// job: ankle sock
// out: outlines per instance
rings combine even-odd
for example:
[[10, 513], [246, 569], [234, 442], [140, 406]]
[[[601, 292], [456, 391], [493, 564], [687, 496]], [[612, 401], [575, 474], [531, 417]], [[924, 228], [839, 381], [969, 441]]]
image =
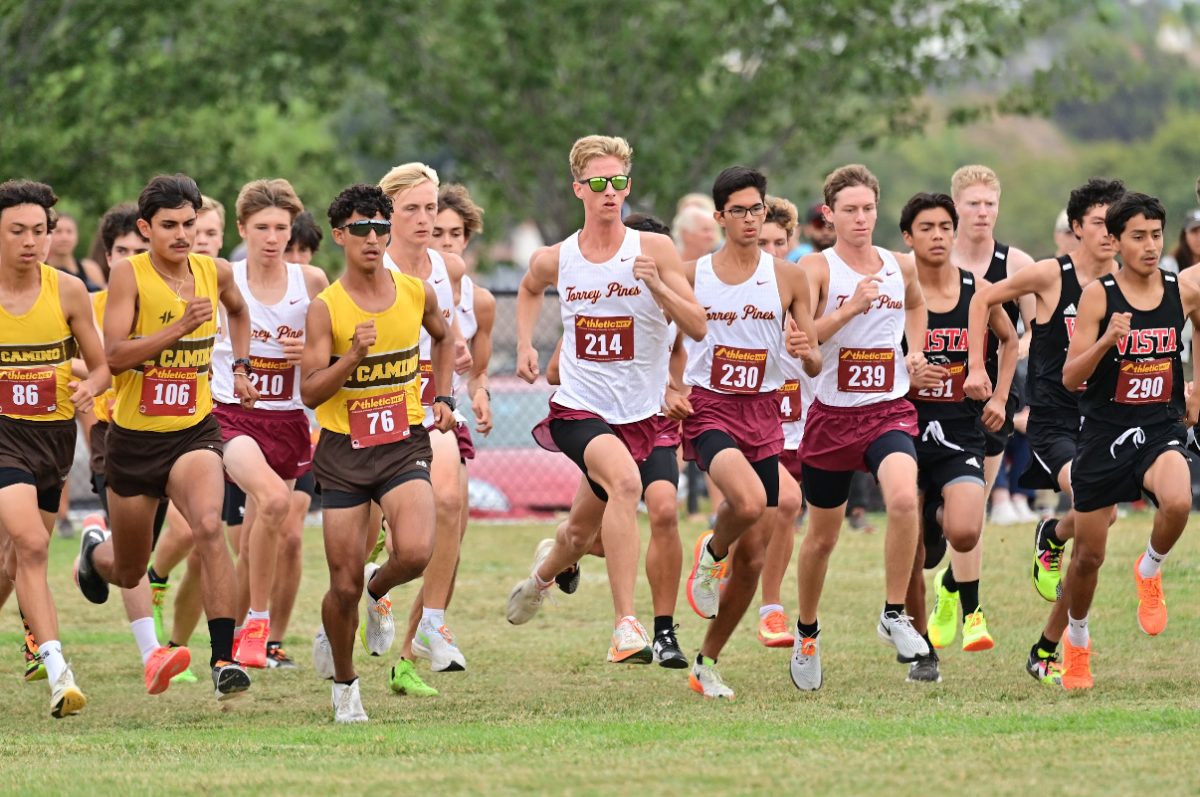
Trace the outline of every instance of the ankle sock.
[[144, 617], [131, 622], [130, 626], [141, 655], [144, 665], [150, 657], [160, 646], [156, 636], [154, 622], [152, 617]]
[[232, 649], [234, 634], [234, 620], [230, 618], [217, 618], [208, 620], [211, 643], [211, 650], [210, 667], [215, 666], [218, 661], [234, 661]]
[[759, 611], [760, 619], [764, 618], [773, 611], [778, 611], [781, 613], [784, 611], [783, 606], [778, 604], [767, 604], [760, 607]]
[[979, 580], [973, 581], [965, 581], [957, 583], [959, 599], [961, 605], [963, 618], [979, 609]]
[[673, 616], [668, 615], [664, 616], [654, 616], [654, 635], [657, 636], [661, 634], [673, 632], [674, 627]]
[[1141, 559], [1138, 566], [1139, 575], [1143, 578], [1152, 578], [1157, 575], [1167, 554], [1156, 552], [1148, 542], [1145, 554]]

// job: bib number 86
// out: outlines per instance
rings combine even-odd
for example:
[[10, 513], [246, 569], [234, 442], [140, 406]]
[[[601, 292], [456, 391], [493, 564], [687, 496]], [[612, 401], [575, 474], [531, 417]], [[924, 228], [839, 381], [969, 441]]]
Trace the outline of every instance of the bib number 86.
[[36, 406], [39, 400], [38, 385], [34, 384], [24, 385], [17, 384], [13, 385], [12, 401], [15, 406]]

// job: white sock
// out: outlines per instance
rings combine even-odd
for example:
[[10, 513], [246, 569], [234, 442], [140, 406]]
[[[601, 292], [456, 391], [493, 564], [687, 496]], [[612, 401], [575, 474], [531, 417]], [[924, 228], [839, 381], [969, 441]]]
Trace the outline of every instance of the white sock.
[[269, 620], [269, 610], [260, 612], [259, 612], [252, 609], [248, 611], [245, 622], [243, 625], [251, 620], [259, 619], [262, 620]]
[[422, 623], [429, 623], [435, 629], [439, 629], [445, 624], [444, 619], [445, 609], [435, 609], [427, 607], [422, 607]]
[[161, 646], [156, 636], [154, 622], [152, 617], [144, 617], [129, 623], [142, 657], [143, 665], [147, 662], [152, 653]]
[[1152, 546], [1148, 542], [1145, 554], [1142, 558], [1138, 567], [1139, 575], [1143, 578], [1151, 578], [1159, 573], [1161, 566], [1167, 555], [1165, 552], [1161, 554], [1155, 551]]
[[68, 668], [62, 653], [61, 644], [57, 639], [39, 644], [39, 655], [46, 668], [49, 682], [52, 688], [63, 672]]
[[1081, 619], [1076, 619], [1068, 613], [1068, 624], [1067, 633], [1071, 644], [1076, 647], [1087, 647], [1090, 640], [1090, 636], [1088, 628], [1088, 619], [1086, 615]]
[[778, 611], [782, 613], [784, 610], [782, 606], [778, 604], [770, 604], [761, 606], [759, 610], [760, 618], [761, 619], [774, 611]]

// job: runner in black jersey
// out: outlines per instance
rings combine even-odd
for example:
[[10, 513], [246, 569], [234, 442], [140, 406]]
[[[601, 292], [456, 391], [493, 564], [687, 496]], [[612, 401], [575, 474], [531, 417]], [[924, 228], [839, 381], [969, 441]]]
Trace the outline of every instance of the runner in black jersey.
[[[1071, 476], [1076, 516], [1074, 550], [1065, 587], [1069, 614], [1062, 685], [1069, 689], [1092, 687], [1088, 614], [1104, 557], [1110, 513], [1118, 502], [1138, 500], [1144, 491], [1158, 506], [1148, 546], [1133, 568], [1138, 595], [1138, 624], [1144, 633], [1154, 636], [1166, 628], [1167, 616], [1160, 571], [1161, 563], [1182, 534], [1191, 508], [1191, 481], [1185, 446], [1188, 426], [1194, 426], [1200, 410], [1200, 392], [1189, 396], [1185, 407], [1180, 335], [1186, 315], [1200, 328], [1200, 287], [1197, 279], [1178, 277], [1160, 269], [1165, 211], [1158, 198], [1131, 192], [1110, 207], [1106, 217], [1107, 229], [1118, 245], [1123, 268], [1115, 274], [1104, 276], [1084, 290], [1079, 306], [1078, 321], [1063, 370], [1063, 384], [1074, 390], [1086, 385], [1080, 401], [1082, 420], [1079, 449]], [[1194, 360], [1193, 375], [1200, 372]]]
[[[987, 284], [967, 271], [950, 265], [950, 245], [959, 219], [950, 195], [920, 193], [911, 198], [901, 213], [900, 226], [906, 244], [913, 250], [918, 278], [926, 299], [928, 323], [923, 349], [928, 361], [944, 370], [936, 387], [913, 388], [907, 396], [917, 410], [919, 430], [916, 440], [918, 487], [925, 501], [935, 494], [944, 500], [935, 523], [926, 524], [925, 536], [943, 531], [954, 551], [970, 555], [978, 545], [983, 526], [985, 437], [978, 403], [966, 401], [968, 309], [978, 284]], [[930, 653], [911, 662], [909, 681], [940, 681], [935, 648], [947, 647], [957, 635], [960, 599], [962, 603], [964, 650], [976, 651], [994, 647], [979, 602], [978, 579], [960, 582], [957, 590], [948, 591], [943, 584], [950, 568], [939, 571], [935, 577], [936, 599], [934, 612], [925, 626], [924, 546], [919, 544], [905, 606], [931, 647]], [[1000, 307], [994, 307], [989, 321], [1001, 346], [1003, 365], [997, 391], [1007, 391], [1016, 368], [1017, 340], [1014, 326]], [[998, 429], [1005, 419], [998, 414], [987, 421], [990, 429]]]
[[[984, 373], [984, 322], [991, 307], [1030, 293], [1035, 297], [1036, 310], [1030, 350], [1029, 415], [1027, 434], [1035, 458], [1021, 478], [1021, 485], [1032, 488], [1051, 488], [1070, 492], [1070, 465], [1074, 457], [1079, 426], [1078, 392], [1065, 389], [1060, 380], [1065, 353], [1075, 327], [1080, 290], [1102, 276], [1116, 272], [1115, 247], [1105, 225], [1105, 212], [1126, 193], [1122, 182], [1094, 178], [1071, 192], [1067, 207], [1069, 220], [1081, 244], [1071, 255], [1043, 260], [988, 288], [978, 291], [972, 302], [970, 321], [970, 373]], [[1031, 651], [1026, 670], [1045, 684], [1058, 684], [1057, 645], [1066, 626], [1066, 606], [1056, 600], [1062, 592], [1060, 566], [1066, 543], [1074, 534], [1075, 512], [1070, 511], [1060, 520], [1050, 518], [1039, 523], [1035, 531], [1035, 558], [1032, 571], [1034, 584], [1041, 597], [1056, 604], [1039, 641]]]

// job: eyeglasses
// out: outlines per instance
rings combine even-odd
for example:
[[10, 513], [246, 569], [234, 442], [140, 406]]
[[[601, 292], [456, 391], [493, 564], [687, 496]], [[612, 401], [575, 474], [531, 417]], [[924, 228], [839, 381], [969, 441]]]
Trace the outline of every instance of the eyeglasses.
[[391, 225], [391, 221], [375, 220], [361, 220], [345, 224], [338, 228], [343, 230], [357, 237], [368, 237], [372, 231], [379, 237], [384, 237], [390, 233]]
[[748, 213], [756, 217], [765, 215], [766, 209], [764, 204], [760, 203], [750, 207], [735, 206], [720, 212], [736, 219], [743, 219]]
[[586, 184], [594, 192], [599, 193], [604, 191], [610, 182], [614, 190], [621, 191], [628, 187], [630, 179], [629, 175], [616, 175], [609, 177], [592, 177], [584, 180], [576, 181], [582, 184]]

